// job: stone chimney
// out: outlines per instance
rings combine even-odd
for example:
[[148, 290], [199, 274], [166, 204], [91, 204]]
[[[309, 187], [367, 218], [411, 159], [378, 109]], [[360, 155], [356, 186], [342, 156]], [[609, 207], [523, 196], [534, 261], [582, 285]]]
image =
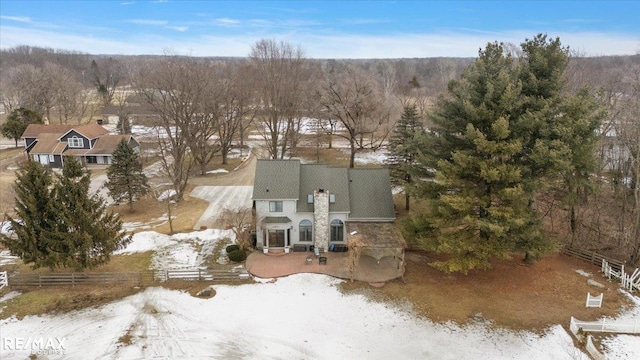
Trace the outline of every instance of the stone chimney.
[[314, 192], [314, 222], [315, 226], [314, 233], [314, 246], [319, 249], [328, 250], [329, 242], [329, 192], [325, 189], [319, 189]]

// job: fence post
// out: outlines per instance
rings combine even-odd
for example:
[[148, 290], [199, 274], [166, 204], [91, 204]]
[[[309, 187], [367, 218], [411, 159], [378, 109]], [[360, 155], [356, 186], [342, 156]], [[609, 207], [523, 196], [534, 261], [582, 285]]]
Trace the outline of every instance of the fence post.
[[198, 269], [198, 281], [201, 281], [202, 280], [201, 273], [201, 269]]
[[602, 321], [601, 332], [604, 332], [605, 324], [606, 319], [604, 317]]
[[590, 263], [595, 264], [595, 254], [597, 253], [593, 252], [592, 253], [591, 259]]

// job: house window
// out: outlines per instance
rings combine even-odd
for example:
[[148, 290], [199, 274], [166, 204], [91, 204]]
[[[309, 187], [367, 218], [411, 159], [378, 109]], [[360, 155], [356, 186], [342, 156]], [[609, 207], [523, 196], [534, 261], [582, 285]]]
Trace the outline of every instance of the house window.
[[336, 194], [331, 193], [330, 195], [329, 193], [329, 202], [331, 203], [335, 203], [336, 200], [335, 195]]
[[83, 139], [75, 136], [72, 137], [67, 139], [68, 143], [68, 146], [71, 148], [80, 148], [84, 147], [84, 144]]
[[308, 194], [307, 198], [307, 202], [308, 204], [312, 204], [314, 200], [314, 195], [312, 194]]
[[87, 156], [86, 159], [88, 164], [96, 164], [97, 162], [97, 157], [95, 156]]
[[49, 154], [48, 157], [49, 162], [52, 163], [54, 162], [54, 156], [53, 154]]
[[301, 242], [309, 242], [313, 241], [312, 232], [312, 225], [311, 221], [307, 220], [302, 220], [300, 223], [299, 227], [300, 239]]
[[283, 205], [282, 201], [270, 201], [269, 204], [269, 211], [272, 212], [282, 212], [283, 210]]
[[342, 221], [338, 219], [334, 219], [331, 223], [331, 241], [334, 242], [343, 242], [344, 225]]

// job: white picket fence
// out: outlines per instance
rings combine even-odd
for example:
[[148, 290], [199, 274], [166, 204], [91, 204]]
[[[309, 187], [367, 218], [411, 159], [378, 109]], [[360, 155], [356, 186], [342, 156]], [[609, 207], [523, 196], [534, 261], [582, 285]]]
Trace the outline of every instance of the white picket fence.
[[603, 273], [609, 280], [614, 279], [620, 279], [622, 287], [627, 290], [631, 291], [635, 290], [640, 292], [640, 268], [636, 268], [633, 273], [629, 275], [625, 272], [624, 265], [621, 266], [620, 271], [617, 271], [610, 266], [603, 258], [601, 270]]
[[0, 272], [0, 289], [5, 288], [3, 287], [8, 286], [8, 276], [6, 271], [2, 272]]
[[602, 293], [598, 296], [593, 296], [589, 293], [587, 293], [586, 307], [595, 307], [600, 308], [602, 304], [603, 298], [603, 293]]
[[586, 339], [585, 348], [594, 360], [606, 360], [605, 354], [604, 356], [595, 345], [593, 342], [592, 337], [591, 335], [587, 335]]
[[623, 333], [636, 334], [640, 333], [640, 323], [637, 319], [632, 323], [620, 323], [604, 319], [598, 321], [588, 322], [578, 320], [571, 316], [570, 325], [570, 330], [577, 336], [580, 329], [585, 332], [600, 332]]

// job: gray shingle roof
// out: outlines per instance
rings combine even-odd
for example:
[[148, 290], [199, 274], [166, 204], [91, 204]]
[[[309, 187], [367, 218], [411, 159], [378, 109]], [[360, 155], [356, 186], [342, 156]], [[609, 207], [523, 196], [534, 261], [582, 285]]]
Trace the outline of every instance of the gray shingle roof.
[[297, 199], [297, 212], [313, 212], [313, 204], [308, 203], [307, 196], [313, 194], [315, 190], [322, 189], [328, 190], [330, 194], [335, 194], [335, 203], [330, 203], [330, 212], [349, 212], [349, 220], [356, 221], [391, 221], [395, 219], [395, 212], [388, 169], [374, 168], [358, 169], [335, 167], [324, 165], [300, 164], [299, 160], [257, 160], [253, 194], [253, 200], [274, 200]]
[[299, 194], [300, 168], [300, 164], [299, 160], [257, 160], [252, 200], [291, 199], [298, 199]]
[[335, 194], [335, 203], [330, 203], [329, 208], [329, 212], [348, 212], [350, 207], [348, 180], [348, 169], [323, 165], [302, 164], [300, 167], [300, 187], [299, 200], [297, 206], [297, 212], [313, 212], [313, 204], [309, 204], [307, 200], [308, 195], [313, 195], [315, 190], [323, 189], [331, 194]]
[[395, 219], [395, 212], [388, 169], [381, 168], [373, 169], [357, 169], [353, 168], [349, 170], [349, 187], [351, 202], [351, 207], [350, 220], [363, 219]]

